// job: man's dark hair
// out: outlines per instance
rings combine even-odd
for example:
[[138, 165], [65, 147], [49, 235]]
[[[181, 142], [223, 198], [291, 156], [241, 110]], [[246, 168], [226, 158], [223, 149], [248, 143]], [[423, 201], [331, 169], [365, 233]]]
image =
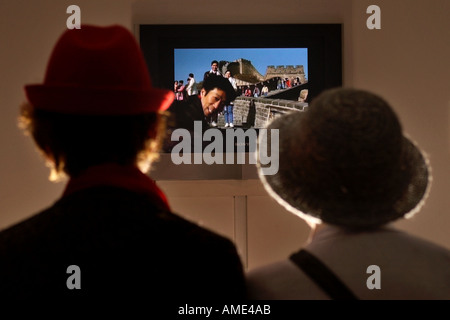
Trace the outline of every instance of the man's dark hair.
[[203, 87], [207, 93], [211, 90], [217, 88], [222, 90], [226, 93], [226, 97], [227, 103], [232, 101], [236, 98], [237, 94], [230, 82], [230, 81], [222, 76], [212, 75], [208, 76], [203, 82]]
[[189, 77], [193, 78], [194, 76], [194, 74], [193, 73], [189, 73]]
[[219, 64], [217, 60], [213, 60], [211, 63], [211, 65], [216, 64], [218, 65]]

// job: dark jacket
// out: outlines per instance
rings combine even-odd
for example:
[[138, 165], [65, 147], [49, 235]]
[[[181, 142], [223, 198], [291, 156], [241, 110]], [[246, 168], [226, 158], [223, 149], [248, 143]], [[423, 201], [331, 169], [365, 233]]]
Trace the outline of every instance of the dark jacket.
[[202, 129], [205, 130], [209, 128], [208, 122], [204, 114], [200, 98], [197, 96], [191, 96], [184, 101], [175, 101], [168, 110], [171, 115], [171, 121], [168, 126], [173, 129], [178, 128], [182, 128], [186, 129], [190, 131], [194, 130], [194, 121], [202, 121]]
[[[190, 96], [185, 101], [175, 101], [168, 110], [170, 117], [168, 123], [166, 135], [162, 148], [164, 152], [171, 152], [174, 146], [178, 144], [179, 140], [171, 141], [173, 131], [179, 128], [185, 129], [189, 132], [192, 148], [193, 149], [194, 140], [199, 139], [203, 145], [208, 144], [202, 141], [204, 131], [210, 128], [209, 124], [204, 114], [200, 98], [197, 96]], [[202, 129], [198, 131], [195, 131], [194, 123], [197, 122], [197, 127]]]
[[[0, 295], [11, 297], [31, 297], [110, 298], [122, 301], [144, 299], [152, 305], [166, 302], [211, 301], [226, 301], [243, 298], [244, 293], [244, 282], [242, 266], [234, 245], [231, 241], [184, 219], [171, 212], [154, 193], [142, 193], [131, 188], [114, 185], [97, 185], [93, 184], [65, 195], [50, 208], [0, 233]], [[73, 264], [80, 268], [81, 289], [68, 289], [67, 282], [74, 272], [67, 269]]]

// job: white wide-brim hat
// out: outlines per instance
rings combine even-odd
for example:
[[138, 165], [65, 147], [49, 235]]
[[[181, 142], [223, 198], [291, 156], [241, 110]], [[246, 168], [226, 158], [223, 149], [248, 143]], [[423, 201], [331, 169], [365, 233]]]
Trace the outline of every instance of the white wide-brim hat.
[[274, 141], [270, 142], [272, 129], [279, 130], [279, 171], [275, 174], [268, 175], [263, 172], [267, 166], [258, 159], [257, 165], [260, 178], [269, 194], [290, 211], [304, 218], [349, 228], [369, 228], [379, 226], [416, 212], [423, 204], [431, 184], [431, 171], [427, 158], [413, 142], [402, 133], [401, 125], [395, 113], [386, 101], [376, 95], [362, 90], [338, 88], [327, 90], [317, 97], [305, 112], [296, 111], [276, 118], [267, 125], [268, 137], [260, 136], [260, 140], [268, 138], [264, 143], [270, 148]]

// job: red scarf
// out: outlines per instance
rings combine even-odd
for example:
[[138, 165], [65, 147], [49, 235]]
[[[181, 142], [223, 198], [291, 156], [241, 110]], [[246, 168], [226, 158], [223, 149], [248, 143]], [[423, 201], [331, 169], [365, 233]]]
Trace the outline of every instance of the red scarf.
[[118, 187], [133, 191], [137, 193], [142, 193], [150, 195], [158, 205], [167, 210], [170, 210], [169, 204], [165, 195], [151, 178], [140, 171], [137, 167], [131, 166], [122, 166], [118, 164], [110, 163], [91, 167], [86, 170], [79, 176], [70, 179], [63, 194], [63, 197], [78, 191], [92, 187], [101, 186], [111, 186]]

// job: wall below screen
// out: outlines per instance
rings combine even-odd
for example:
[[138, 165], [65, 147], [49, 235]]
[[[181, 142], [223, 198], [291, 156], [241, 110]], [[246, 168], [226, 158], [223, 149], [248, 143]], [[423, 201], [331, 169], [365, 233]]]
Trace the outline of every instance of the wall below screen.
[[166, 194], [170, 195], [169, 202], [173, 211], [186, 219], [197, 222], [201, 225], [222, 235], [234, 241], [241, 256], [243, 263], [248, 270], [278, 260], [284, 259], [297, 250], [306, 242], [310, 230], [308, 226], [303, 220], [280, 207], [278, 203], [268, 196], [259, 180], [251, 180], [231, 181], [219, 180], [211, 181], [200, 180], [196, 181], [158, 181], [157, 183]]
[[232, 163], [226, 163], [226, 155], [224, 154], [220, 155], [224, 164], [207, 164], [202, 159], [201, 163], [194, 164], [194, 154], [189, 155], [192, 164], [174, 164], [169, 153], [164, 153], [160, 155], [159, 160], [152, 165], [151, 177], [155, 180], [169, 181], [178, 180], [182, 181], [185, 180], [237, 180], [258, 179], [258, 177], [255, 165], [250, 162], [248, 153], [243, 155], [244, 164], [238, 164], [237, 160], [235, 157]]

